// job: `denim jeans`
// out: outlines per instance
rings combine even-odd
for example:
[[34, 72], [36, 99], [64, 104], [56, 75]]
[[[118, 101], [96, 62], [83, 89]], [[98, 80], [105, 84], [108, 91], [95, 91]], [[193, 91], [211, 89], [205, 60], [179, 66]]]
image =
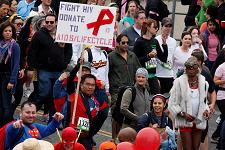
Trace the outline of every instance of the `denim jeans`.
[[10, 79], [10, 73], [8, 72], [0, 72], [0, 127], [1, 127], [5, 124], [13, 120], [12, 103], [11, 105], [12, 97], [11, 90], [7, 90], [7, 84], [9, 83]]
[[37, 109], [38, 111], [45, 102], [46, 101], [48, 101], [48, 104], [50, 108], [49, 113], [49, 121], [51, 121], [52, 117], [55, 112], [55, 109], [53, 99], [53, 87], [55, 83], [55, 82], [59, 77], [61, 74], [61, 72], [51, 72], [43, 70], [38, 70], [38, 89], [39, 91], [37, 100], [36, 98]]

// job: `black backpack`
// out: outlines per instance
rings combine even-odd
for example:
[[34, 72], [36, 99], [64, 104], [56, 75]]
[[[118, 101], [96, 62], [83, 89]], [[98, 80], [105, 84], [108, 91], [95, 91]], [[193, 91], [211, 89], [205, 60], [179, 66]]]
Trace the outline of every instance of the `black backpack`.
[[123, 86], [119, 88], [118, 97], [117, 96], [116, 106], [112, 113], [112, 117], [115, 121], [121, 125], [123, 125], [121, 124], [125, 121], [127, 123], [131, 122], [131, 120], [127, 118], [125, 118], [125, 116], [121, 113], [120, 109], [122, 98], [123, 95], [126, 89], [130, 89], [132, 93], [132, 98], [129, 108], [129, 109], [132, 113], [134, 111], [133, 107], [133, 103], [135, 99], [136, 95], [136, 90], [134, 86]]

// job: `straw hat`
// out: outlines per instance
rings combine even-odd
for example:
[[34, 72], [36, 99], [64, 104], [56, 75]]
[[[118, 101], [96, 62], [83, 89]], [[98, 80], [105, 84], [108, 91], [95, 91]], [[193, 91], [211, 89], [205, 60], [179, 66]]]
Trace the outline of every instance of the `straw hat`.
[[38, 140], [34, 138], [30, 138], [28, 139], [27, 139], [23, 142], [17, 145], [12, 149], [15, 150], [54, 150], [54, 148], [52, 144], [46, 141], [42, 140]]

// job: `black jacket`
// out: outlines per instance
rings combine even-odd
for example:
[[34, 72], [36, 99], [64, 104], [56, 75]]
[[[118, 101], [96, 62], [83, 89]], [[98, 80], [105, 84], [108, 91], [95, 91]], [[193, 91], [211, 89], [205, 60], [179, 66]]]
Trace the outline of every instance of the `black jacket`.
[[148, 0], [145, 8], [145, 14], [147, 18], [151, 18], [157, 21], [161, 21], [163, 18], [168, 17], [169, 13], [169, 11], [166, 4], [161, 0]]
[[155, 38], [153, 38], [149, 40], [142, 38], [144, 37], [139, 37], [136, 41], [134, 45], [133, 52], [135, 53], [139, 60], [141, 65], [143, 66], [141, 67], [146, 67], [145, 64], [145, 62], [149, 61], [152, 58], [147, 57], [148, 53], [150, 53], [154, 48], [155, 46], [157, 53], [157, 58], [163, 62], [167, 62], [168, 53], [168, 49], [167, 45], [162, 45], [163, 49], [162, 51], [158, 42]]
[[201, 8], [198, 4], [197, 6], [197, 2], [196, 0], [192, 0], [191, 5], [189, 6], [187, 14], [184, 20], [185, 24], [186, 27], [190, 26], [194, 26], [196, 25], [195, 20], [196, 15], [197, 15]]
[[45, 71], [50, 71], [54, 72], [55, 71], [60, 72], [66, 69], [68, 63], [69, 63], [72, 56], [72, 45], [70, 44], [65, 44], [64, 48], [60, 47], [58, 43], [53, 39], [46, 28], [42, 28], [40, 31], [36, 32], [32, 38], [28, 53], [28, 64], [29, 70], [32, 70], [33, 68], [47, 70]]

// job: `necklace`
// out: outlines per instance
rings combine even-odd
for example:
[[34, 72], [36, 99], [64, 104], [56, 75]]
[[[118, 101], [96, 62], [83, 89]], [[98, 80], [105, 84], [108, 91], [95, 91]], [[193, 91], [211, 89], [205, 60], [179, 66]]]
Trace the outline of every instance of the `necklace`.
[[198, 79], [192, 81], [188, 80], [188, 82], [191, 88], [192, 87], [196, 87], [198, 83]]

